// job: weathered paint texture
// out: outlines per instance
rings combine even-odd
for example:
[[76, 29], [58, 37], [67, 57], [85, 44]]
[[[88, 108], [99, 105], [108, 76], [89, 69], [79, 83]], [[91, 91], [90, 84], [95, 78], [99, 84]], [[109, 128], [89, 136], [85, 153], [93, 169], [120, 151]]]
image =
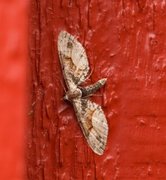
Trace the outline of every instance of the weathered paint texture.
[[[37, 0], [31, 2], [30, 13], [30, 37], [29, 54], [31, 65], [32, 79], [31, 84], [32, 96], [29, 120], [29, 131], [27, 157], [27, 172], [29, 180], [38, 179], [53, 180], [57, 179], [62, 180], [74, 179], [79, 180], [85, 179], [86, 180], [100, 179], [109, 180], [123, 179], [127, 180], [148, 179], [166, 179], [166, 158], [165, 154], [166, 148], [166, 0], [160, 0], [90, 0]], [[109, 130], [108, 142], [104, 156], [96, 156], [88, 146], [84, 138], [77, 122], [72, 106], [68, 103], [63, 101], [64, 91], [64, 84], [57, 51], [57, 36], [61, 30], [66, 30], [77, 37], [84, 46], [87, 53], [92, 71], [92, 76], [87, 80], [87, 84], [92, 84], [102, 77], [108, 78], [105, 88], [96, 94], [103, 96], [94, 96], [93, 100], [98, 103], [101, 104], [108, 120]]]
[[25, 160], [24, 152], [25, 148], [25, 110], [25, 98], [27, 90], [26, 87], [26, 73], [27, 51], [27, 10], [28, 4], [26, 0], [10, 0], [12, 1], [1, 0], [0, 3], [0, 180], [21, 180], [23, 179]]

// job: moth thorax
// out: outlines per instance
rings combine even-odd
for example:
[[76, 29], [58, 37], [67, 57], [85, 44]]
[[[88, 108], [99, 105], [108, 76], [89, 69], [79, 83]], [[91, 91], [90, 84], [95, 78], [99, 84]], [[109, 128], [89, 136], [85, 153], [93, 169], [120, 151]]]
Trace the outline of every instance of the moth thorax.
[[69, 100], [69, 101], [73, 99], [78, 98], [82, 96], [82, 92], [78, 87], [77, 89], [71, 90], [66, 92], [66, 94], [64, 98], [65, 100]]

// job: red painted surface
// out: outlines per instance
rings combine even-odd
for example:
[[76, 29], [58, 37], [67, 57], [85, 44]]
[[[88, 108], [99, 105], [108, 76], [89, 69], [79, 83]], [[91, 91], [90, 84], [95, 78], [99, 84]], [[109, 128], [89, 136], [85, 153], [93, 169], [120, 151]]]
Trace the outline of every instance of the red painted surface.
[[[28, 154], [28, 179], [42, 179], [49, 180], [58, 179], [62, 180], [75, 179], [79, 180], [84, 179], [88, 180], [99, 179], [110, 180], [121, 179], [125, 180], [156, 179], [166, 179], [166, 158], [165, 154], [166, 146], [166, 30], [166, 2], [158, 0], [139, 0], [135, 1], [113, 0], [79, 0], [75, 1], [61, 0], [37, 0], [31, 2], [31, 10], [30, 23], [31, 27], [30, 36], [30, 55], [32, 75], [32, 111], [30, 119]], [[107, 117], [110, 130], [106, 150], [104, 156], [98, 156], [94, 154], [88, 146], [83, 136], [75, 117], [72, 106], [62, 100], [64, 93], [63, 87], [61, 83], [63, 79], [57, 52], [57, 36], [61, 30], [66, 30], [77, 37], [84, 46], [86, 50], [93, 73], [87, 83], [91, 83], [103, 77], [108, 77], [107, 85], [97, 94], [102, 94], [102, 97], [93, 97], [94, 101], [101, 104]]]
[[24, 163], [25, 136], [24, 131], [25, 125], [25, 106], [26, 84], [25, 85], [26, 77], [26, 64], [25, 64], [27, 56], [27, 2], [25, 1], [16, 0], [10, 1], [2, 0], [0, 3], [0, 25], [1, 23], [0, 32], [0, 180], [22, 180], [23, 178], [25, 162]]

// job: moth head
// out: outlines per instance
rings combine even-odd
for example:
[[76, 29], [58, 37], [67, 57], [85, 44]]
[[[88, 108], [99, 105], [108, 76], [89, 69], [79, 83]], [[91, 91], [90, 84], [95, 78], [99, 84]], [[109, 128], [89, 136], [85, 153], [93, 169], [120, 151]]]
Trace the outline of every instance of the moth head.
[[64, 96], [64, 100], [66, 100], [70, 101], [74, 99], [78, 98], [82, 96], [82, 91], [78, 88], [71, 90], [66, 92], [66, 95]]

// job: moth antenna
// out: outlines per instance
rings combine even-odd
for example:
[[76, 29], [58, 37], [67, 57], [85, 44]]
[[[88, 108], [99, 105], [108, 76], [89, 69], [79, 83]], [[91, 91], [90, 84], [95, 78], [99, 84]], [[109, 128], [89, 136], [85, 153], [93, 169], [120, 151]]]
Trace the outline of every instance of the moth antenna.
[[60, 81], [61, 85], [63, 88], [63, 89], [65, 92], [66, 94], [67, 91], [61, 79]]

